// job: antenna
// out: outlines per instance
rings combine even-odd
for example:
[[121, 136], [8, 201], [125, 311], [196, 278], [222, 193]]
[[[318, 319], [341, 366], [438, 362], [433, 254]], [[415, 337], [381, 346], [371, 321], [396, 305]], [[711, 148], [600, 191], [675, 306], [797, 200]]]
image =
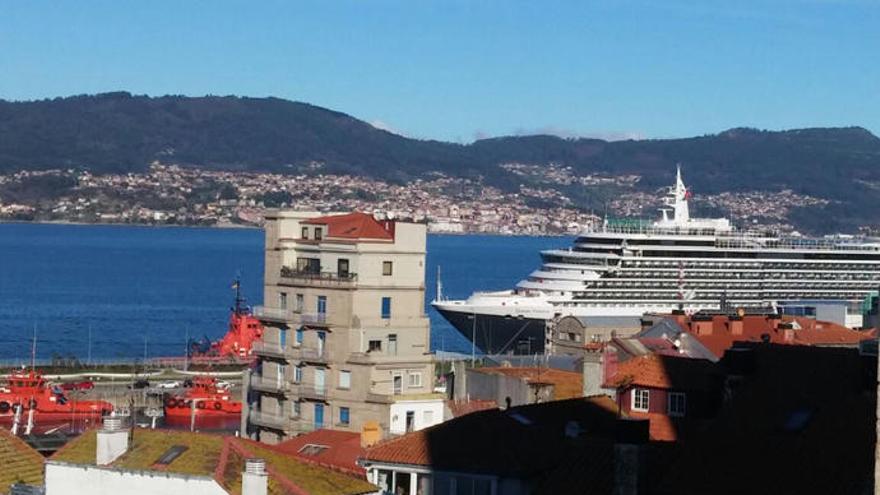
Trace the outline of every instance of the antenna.
[[443, 299], [442, 292], [441, 269], [440, 265], [438, 263], [437, 269], [436, 286], [436, 290], [435, 301], [442, 301]]

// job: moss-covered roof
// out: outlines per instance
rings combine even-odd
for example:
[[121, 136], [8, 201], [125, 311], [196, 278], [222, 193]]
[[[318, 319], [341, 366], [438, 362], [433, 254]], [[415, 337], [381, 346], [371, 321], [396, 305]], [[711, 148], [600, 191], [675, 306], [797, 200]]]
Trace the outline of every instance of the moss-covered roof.
[[[306, 492], [313, 495], [354, 495], [376, 492], [376, 487], [364, 480], [326, 468], [305, 462], [260, 443], [229, 436], [168, 430], [134, 429], [132, 446], [125, 454], [112, 463], [113, 467], [132, 470], [152, 470], [191, 475], [209, 476], [215, 478], [219, 484], [231, 494], [241, 495], [241, 477], [246, 459], [254, 457], [265, 459], [269, 475], [269, 494], [278, 495]], [[96, 431], [92, 430], [73, 440], [53, 456], [51, 460], [79, 464], [95, 465]], [[157, 465], [157, 461], [174, 446], [183, 446], [188, 448], [168, 465]]]
[[21, 440], [4, 429], [0, 429], [0, 467], [0, 493], [8, 493], [10, 486], [15, 483], [42, 485], [44, 478], [44, 461], [42, 455]]

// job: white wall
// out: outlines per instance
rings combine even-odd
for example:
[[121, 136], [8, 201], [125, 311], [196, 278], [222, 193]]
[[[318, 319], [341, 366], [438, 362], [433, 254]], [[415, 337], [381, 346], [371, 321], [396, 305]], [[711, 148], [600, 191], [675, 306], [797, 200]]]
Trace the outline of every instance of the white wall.
[[198, 495], [227, 495], [227, 493], [212, 477], [191, 476], [153, 471], [124, 471], [119, 469], [67, 464], [49, 460], [46, 464], [46, 495], [166, 495], [175, 494]]
[[[408, 401], [404, 400], [393, 403], [390, 408], [390, 431], [394, 434], [402, 434], [406, 432], [406, 413], [412, 410], [415, 414], [415, 421], [414, 430], [420, 430], [443, 422], [444, 406], [444, 402], [441, 398], [434, 400], [418, 400]], [[425, 411], [430, 411], [431, 417], [429, 421], [425, 420]]]

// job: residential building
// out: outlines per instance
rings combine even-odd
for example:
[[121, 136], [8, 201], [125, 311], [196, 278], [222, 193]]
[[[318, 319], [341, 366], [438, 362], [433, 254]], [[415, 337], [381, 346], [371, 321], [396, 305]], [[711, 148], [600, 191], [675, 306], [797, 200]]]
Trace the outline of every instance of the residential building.
[[365, 469], [358, 464], [358, 460], [365, 454], [364, 440], [360, 433], [326, 429], [322, 429], [294, 437], [274, 446], [273, 449], [299, 459], [343, 472], [355, 475], [361, 478], [365, 478]]
[[366, 428], [382, 436], [427, 427], [443, 420], [443, 397], [433, 393], [434, 375], [428, 319], [424, 311], [426, 232], [425, 224], [389, 220], [379, 221], [370, 215], [357, 213], [322, 216], [316, 214], [277, 209], [266, 215], [264, 306], [255, 308], [254, 314], [264, 323], [264, 342], [255, 348], [259, 365], [249, 384], [254, 398], [249, 404], [248, 431], [255, 439], [274, 444], [315, 429], [328, 428], [359, 432]]
[[105, 428], [87, 432], [69, 442], [46, 462], [45, 483], [46, 495], [117, 495], [121, 493], [136, 495], [161, 495], [178, 494], [201, 495], [265, 495], [269, 494], [354, 495], [376, 493], [376, 488], [362, 478], [323, 467], [282, 453], [264, 444], [236, 437], [180, 431], [141, 429], [128, 430], [119, 423], [105, 422]]
[[506, 407], [582, 397], [583, 385], [583, 373], [543, 367], [498, 366], [500, 367], [483, 367], [466, 369], [466, 380], [459, 380], [455, 387], [455, 398], [459, 400], [490, 400], [499, 406]]
[[592, 463], [585, 463], [581, 469], [593, 470], [593, 464], [602, 467], [594, 473], [609, 487], [613, 473], [607, 466], [613, 465], [615, 432], [619, 421], [616, 405], [609, 398], [600, 396], [542, 403], [510, 408], [505, 410], [493, 409], [475, 412], [458, 417], [436, 426], [382, 442], [368, 449], [361, 463], [366, 469], [368, 479], [386, 493], [414, 495], [421, 494], [448, 495], [463, 493], [478, 495], [515, 495], [532, 493], [535, 488], [548, 481], [548, 475], [569, 459], [588, 456]]

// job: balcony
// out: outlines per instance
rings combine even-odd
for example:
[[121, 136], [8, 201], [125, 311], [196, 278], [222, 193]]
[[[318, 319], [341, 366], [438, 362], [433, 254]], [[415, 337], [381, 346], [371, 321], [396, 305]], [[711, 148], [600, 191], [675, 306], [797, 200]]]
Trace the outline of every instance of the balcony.
[[369, 392], [366, 395], [365, 401], [369, 403], [390, 404], [394, 402], [394, 396]]
[[316, 348], [302, 347], [295, 347], [289, 351], [288, 356], [293, 359], [310, 363], [326, 363], [328, 358], [326, 349], [320, 350]]
[[256, 425], [283, 431], [288, 429], [289, 419], [284, 416], [272, 414], [254, 410], [250, 412], [249, 419], [250, 422]]
[[260, 320], [289, 325], [297, 325], [297, 324], [328, 327], [332, 325], [328, 320], [328, 313], [304, 313], [290, 309], [271, 308], [264, 306], [255, 306], [252, 311], [253, 315]]
[[265, 378], [258, 375], [253, 375], [251, 378], [250, 388], [257, 391], [275, 394], [284, 394], [289, 388], [289, 384], [286, 380], [270, 379]]
[[325, 400], [327, 396], [327, 385], [318, 387], [313, 384], [293, 383], [290, 388], [291, 392], [295, 395], [300, 398], [318, 400]]
[[357, 274], [349, 272], [322, 272], [307, 270], [299, 270], [289, 267], [282, 267], [280, 271], [280, 276], [279, 283], [283, 284], [302, 285], [315, 287], [336, 288], [352, 288], [356, 285], [357, 279]]
[[264, 342], [260, 341], [253, 344], [252, 349], [255, 354], [259, 356], [280, 359], [286, 359], [285, 350], [279, 345], [281, 344]]

